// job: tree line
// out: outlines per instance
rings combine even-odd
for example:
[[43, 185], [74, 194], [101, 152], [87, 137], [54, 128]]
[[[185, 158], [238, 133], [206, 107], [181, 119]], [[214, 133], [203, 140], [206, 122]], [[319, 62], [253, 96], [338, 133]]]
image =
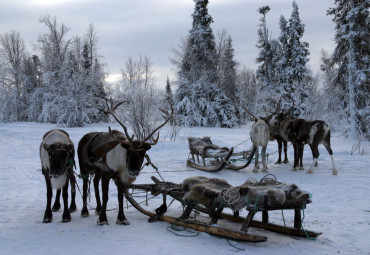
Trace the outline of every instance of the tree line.
[[121, 80], [112, 86], [107, 86], [104, 80], [106, 74], [97, 49], [97, 31], [92, 23], [87, 29], [85, 35], [72, 37], [68, 36], [69, 28], [47, 14], [40, 17], [40, 23], [47, 31], [40, 35], [36, 43], [37, 54], [27, 54], [24, 42], [18, 32], [12, 31], [0, 34], [0, 121], [31, 121], [56, 123], [72, 127], [108, 120], [104, 110], [104, 98], [111, 97], [126, 103], [119, 115], [129, 123], [138, 137], [145, 136], [160, 116], [159, 107], [169, 107], [167, 102], [172, 102], [176, 113], [172, 125], [230, 127], [245, 123], [249, 117], [242, 106], [259, 115], [267, 114], [280, 104], [285, 108], [295, 107], [294, 115], [310, 119], [323, 119], [331, 123], [334, 128], [354, 137], [370, 138], [369, 123], [370, 119], [369, 88], [369, 37], [369, 2], [365, 0], [337, 0], [328, 11], [335, 24], [335, 37], [336, 47], [332, 53], [322, 51], [321, 73], [315, 74], [306, 66], [309, 60], [309, 44], [302, 41], [304, 26], [299, 16], [298, 4], [293, 0], [291, 16], [287, 19], [282, 15], [279, 20], [280, 34], [279, 38], [271, 38], [266, 22], [271, 7], [263, 6], [257, 10], [261, 15], [256, 46], [260, 50], [256, 60], [258, 65], [255, 71], [246, 68], [236, 61], [231, 35], [225, 30], [214, 35], [211, 25], [214, 21], [207, 8], [208, 0], [196, 0], [191, 29], [175, 50], [171, 60], [176, 69], [177, 80], [171, 82], [167, 80], [165, 92], [157, 88], [149, 56], [141, 56], [137, 59], [129, 57], [124, 64]]

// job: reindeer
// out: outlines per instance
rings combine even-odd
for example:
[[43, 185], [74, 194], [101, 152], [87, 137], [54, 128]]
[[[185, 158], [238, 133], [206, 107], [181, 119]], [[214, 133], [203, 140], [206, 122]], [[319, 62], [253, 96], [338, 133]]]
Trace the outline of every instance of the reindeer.
[[330, 129], [329, 125], [325, 122], [321, 120], [307, 121], [303, 119], [298, 119], [286, 118], [281, 124], [281, 134], [283, 138], [287, 140], [292, 142], [294, 147], [294, 161], [293, 170], [297, 170], [299, 164], [299, 168], [303, 170], [303, 166], [302, 162], [304, 145], [308, 143], [312, 151], [313, 157], [313, 162], [310, 167], [307, 173], [313, 173], [313, 167], [317, 164], [317, 160], [319, 156], [318, 144], [323, 144], [329, 154], [331, 158], [333, 169], [332, 175], [337, 175], [338, 172], [336, 168], [330, 143]]
[[262, 164], [263, 165], [262, 172], [266, 173], [268, 168], [267, 165], [266, 157], [266, 153], [267, 145], [270, 139], [270, 132], [269, 127], [266, 123], [262, 118], [258, 118], [247, 109], [243, 106], [241, 107], [250, 114], [253, 118], [255, 122], [252, 126], [250, 133], [251, 140], [255, 149], [255, 155], [256, 157], [255, 162], [255, 166], [253, 172], [257, 174], [259, 167], [260, 169], [259, 162], [259, 146], [261, 146]]
[[253, 172], [257, 173], [259, 168], [260, 168], [259, 163], [258, 156], [259, 158], [259, 146], [261, 146], [262, 163], [263, 167], [262, 168], [262, 172], [266, 173], [268, 168], [267, 166], [266, 155], [267, 144], [268, 144], [270, 137], [270, 133], [268, 125], [261, 119], [257, 119], [255, 123], [253, 125], [251, 129], [250, 135], [252, 143], [256, 150], [255, 154], [256, 156], [255, 162], [255, 166]]
[[[94, 182], [95, 195], [97, 204], [96, 211], [99, 214], [98, 225], [108, 224], [106, 213], [108, 199], [109, 181], [113, 178], [117, 187], [119, 206], [119, 210], [116, 223], [124, 225], [129, 224], [124, 214], [123, 207], [123, 196], [124, 192], [136, 179], [143, 167], [142, 167], [145, 157], [150, 165], [151, 164], [148, 156], [146, 152], [159, 141], [159, 132], [156, 139], [151, 137], [172, 118], [173, 112], [173, 108], [171, 114], [168, 114], [163, 124], [155, 128], [143, 141], [134, 140], [134, 135], [130, 136], [126, 127], [116, 116], [114, 112], [123, 102], [119, 103], [114, 107], [112, 99], [108, 107], [107, 113], [112, 115], [124, 130], [124, 134], [116, 130], [109, 130], [109, 132], [94, 132], [86, 134], [80, 141], [78, 147], [78, 153], [81, 175], [84, 176], [83, 181], [83, 207], [81, 213], [82, 217], [90, 216], [87, 207], [87, 198], [88, 176], [95, 173]], [[100, 178], [102, 181], [102, 204], [100, 200], [99, 185]], [[147, 142], [151, 139], [154, 142]]]
[[[287, 140], [286, 140], [281, 136], [280, 131], [280, 125], [282, 120], [286, 118], [289, 114], [290, 113], [289, 111], [284, 113], [280, 112], [281, 106], [281, 100], [277, 105], [276, 110], [266, 117], [262, 118], [266, 123], [268, 125], [270, 133], [270, 141], [272, 141], [276, 140], [278, 144], [279, 157], [275, 164], [288, 163], [289, 163], [289, 161], [287, 155]], [[282, 149], [284, 149], [284, 161], [281, 160]]]
[[[74, 159], [74, 147], [73, 143], [70, 139], [68, 133], [59, 129], [54, 129], [47, 132], [43, 137], [43, 139], [40, 145], [40, 157], [42, 169], [46, 184], [47, 192], [47, 203], [44, 215], [43, 222], [49, 224], [52, 220], [52, 210], [56, 211], [60, 209], [60, 204], [59, 200], [61, 193], [61, 189], [63, 189], [63, 193], [64, 209], [62, 217], [62, 222], [67, 222], [71, 221], [71, 217], [70, 212], [76, 211], [75, 196], [75, 185], [76, 181], [73, 173]], [[68, 188], [69, 180], [71, 183], [71, 204], [68, 210]], [[57, 189], [57, 193], [54, 205], [51, 209], [51, 202], [53, 194], [52, 189]]]

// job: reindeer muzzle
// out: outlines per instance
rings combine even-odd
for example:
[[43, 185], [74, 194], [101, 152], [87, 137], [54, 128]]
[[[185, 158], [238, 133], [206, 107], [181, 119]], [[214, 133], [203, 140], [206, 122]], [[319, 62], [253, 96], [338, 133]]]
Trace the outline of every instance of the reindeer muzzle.
[[130, 169], [128, 171], [130, 177], [137, 177], [139, 174], [141, 169], [136, 170]]

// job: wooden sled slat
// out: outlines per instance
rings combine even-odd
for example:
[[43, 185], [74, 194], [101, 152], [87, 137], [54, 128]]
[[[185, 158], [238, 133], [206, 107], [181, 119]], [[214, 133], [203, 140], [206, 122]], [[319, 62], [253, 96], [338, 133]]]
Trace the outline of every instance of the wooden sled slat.
[[[322, 232], [316, 232], [308, 230], [303, 231], [302, 229], [292, 228], [294, 227], [283, 226], [271, 223], [265, 223], [260, 221], [254, 220], [252, 220], [250, 226], [259, 228], [278, 233], [283, 234], [297, 236], [301, 237], [305, 237], [309, 236], [310, 237], [315, 238], [322, 234]], [[227, 219], [232, 221], [235, 222], [242, 223], [246, 220], [245, 219], [244, 217], [236, 217], [232, 215], [228, 214], [222, 213], [221, 218]]]
[[163, 215], [159, 216], [154, 213], [150, 212], [146, 210], [138, 204], [132, 196], [126, 190], [125, 194], [126, 198], [137, 210], [146, 215], [150, 217], [157, 216], [157, 219], [179, 226], [190, 228], [197, 231], [204, 232], [209, 234], [227, 238], [236, 240], [240, 241], [253, 242], [263, 242], [267, 241], [267, 237], [263, 236], [247, 234], [247, 233], [239, 231], [217, 227], [211, 226], [205, 224], [188, 222], [182, 221], [177, 219], [173, 217], [165, 216]]

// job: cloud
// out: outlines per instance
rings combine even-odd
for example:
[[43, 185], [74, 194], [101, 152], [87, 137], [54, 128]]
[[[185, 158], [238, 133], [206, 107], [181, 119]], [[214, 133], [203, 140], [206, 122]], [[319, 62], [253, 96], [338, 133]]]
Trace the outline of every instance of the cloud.
[[[17, 0], [8, 1], [0, 0], [0, 33], [12, 30], [19, 31], [27, 44], [27, 48], [31, 53], [34, 49], [30, 46], [37, 41], [38, 36], [47, 30], [39, 22], [40, 15], [48, 13], [53, 17], [57, 17], [58, 22], [62, 23], [71, 28], [69, 36], [84, 35], [89, 24], [93, 23], [97, 31], [99, 51], [107, 65], [107, 71], [112, 75], [118, 74], [129, 56], [136, 58], [142, 55], [148, 56], [153, 63], [158, 83], [165, 83], [166, 76], [175, 77], [170, 61], [171, 49], [176, 48], [182, 38], [188, 34], [192, 24], [191, 15], [194, 9], [194, 2], [190, 0], [167, 0], [145, 1], [113, 0], [32, 0], [27, 1]], [[212, 26], [214, 33], [225, 29], [232, 35], [236, 60], [254, 70], [257, 68], [255, 60], [258, 53], [256, 46], [257, 39], [257, 32], [260, 16], [256, 9], [264, 5], [269, 5], [271, 9], [267, 16], [267, 24], [272, 38], [277, 38], [280, 34], [278, 22], [281, 14], [288, 20], [292, 11], [292, 1], [284, 0], [271, 0], [263, 3], [258, 0], [209, 0], [209, 13], [214, 19]], [[297, 0], [302, 22], [305, 26], [305, 32], [303, 40], [308, 42], [310, 46], [310, 65], [315, 71], [319, 68], [321, 48], [331, 52], [334, 47], [334, 25], [331, 20], [326, 14], [327, 9], [333, 5], [332, 0], [312, 1]]]

